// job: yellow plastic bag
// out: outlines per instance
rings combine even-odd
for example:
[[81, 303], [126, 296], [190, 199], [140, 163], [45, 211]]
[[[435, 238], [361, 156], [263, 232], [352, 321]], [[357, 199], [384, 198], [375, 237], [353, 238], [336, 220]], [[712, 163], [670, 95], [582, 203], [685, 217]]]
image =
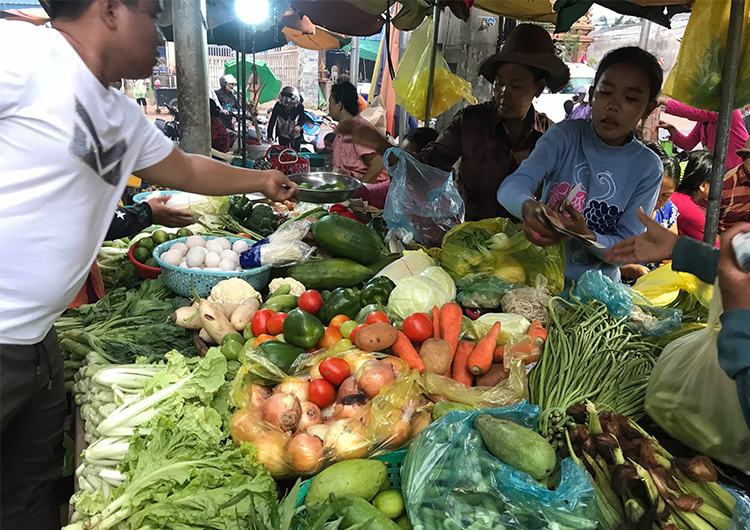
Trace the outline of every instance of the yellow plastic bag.
[[[397, 100], [409, 113], [418, 119], [424, 120], [426, 104], [433, 30], [433, 23], [431, 19], [426, 20], [414, 31], [397, 68], [393, 85]], [[450, 72], [447, 63], [442, 54], [438, 52], [436, 60], [433, 97], [430, 116], [434, 117], [446, 111], [463, 98], [467, 99], [471, 104], [476, 104], [477, 100], [471, 93], [471, 83]]]
[[677, 272], [672, 269], [672, 264], [668, 263], [640, 277], [633, 287], [634, 291], [648, 299], [651, 304], [658, 307], [666, 307], [675, 301], [681, 289], [693, 295], [704, 307], [709, 308], [713, 294], [713, 287], [689, 273]]
[[[718, 111], [720, 98], [721, 75], [726, 48], [731, 2], [712, 0], [696, 0], [683, 38], [676, 64], [669, 74], [663, 89], [664, 93], [681, 102], [694, 107], [710, 111]], [[733, 108], [739, 108], [750, 103], [750, 30], [750, 3], [746, 3], [744, 10], [743, 32], [740, 56], [740, 65]]]
[[547, 279], [548, 292], [558, 294], [564, 288], [565, 248], [563, 243], [544, 248], [532, 244], [525, 237], [521, 227], [504, 218], [494, 218], [480, 221], [463, 223], [451, 229], [443, 238], [441, 265], [455, 281], [468, 277], [489, 277], [494, 276], [511, 283], [523, 283], [532, 287], [536, 286], [536, 279], [539, 274]]

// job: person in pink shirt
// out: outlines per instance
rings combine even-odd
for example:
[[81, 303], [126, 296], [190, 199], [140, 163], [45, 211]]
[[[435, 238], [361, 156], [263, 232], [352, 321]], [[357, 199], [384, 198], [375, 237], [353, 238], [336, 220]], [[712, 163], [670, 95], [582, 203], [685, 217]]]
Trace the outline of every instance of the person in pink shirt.
[[[666, 106], [665, 113], [698, 122], [688, 135], [683, 135], [672, 125], [662, 122], [659, 126], [669, 131], [671, 141], [678, 147], [686, 151], [690, 151], [700, 142], [703, 147], [713, 153], [715, 143], [718, 117], [717, 113], [694, 108], [662, 95], [657, 98], [658, 105]], [[740, 110], [736, 110], [732, 113], [730, 133], [726, 164], [727, 170], [742, 164], [743, 160], [736, 154], [737, 150], [743, 149], [748, 139], [748, 133]]]
[[680, 181], [670, 200], [674, 203], [679, 213], [677, 220], [677, 233], [703, 242], [706, 214], [697, 203], [707, 199], [710, 185], [709, 181], [712, 169], [712, 154], [707, 151], [691, 151], [680, 153], [677, 158], [680, 163], [681, 173]]
[[[377, 208], [383, 208], [390, 181], [381, 156], [373, 149], [349, 142], [342, 135], [337, 134], [333, 143], [333, 161], [334, 171], [351, 175], [369, 186], [362, 186], [355, 196], [364, 199]], [[373, 125], [364, 118], [359, 115], [358, 96], [356, 89], [351, 83], [345, 82], [332, 86], [329, 102], [329, 115], [336, 121], [340, 123], [351, 121], [356, 122], [362, 126], [375, 129]]]

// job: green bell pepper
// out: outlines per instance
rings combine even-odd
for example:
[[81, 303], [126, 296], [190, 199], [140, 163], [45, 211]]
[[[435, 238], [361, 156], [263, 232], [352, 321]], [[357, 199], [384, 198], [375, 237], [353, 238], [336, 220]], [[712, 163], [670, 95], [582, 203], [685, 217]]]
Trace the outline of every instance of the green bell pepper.
[[288, 373], [292, 365], [298, 356], [306, 351], [303, 349], [288, 343], [276, 340], [267, 340], [258, 345], [256, 352], [260, 355], [267, 358], [280, 369], [284, 372]]
[[351, 319], [355, 318], [361, 308], [359, 291], [357, 289], [349, 288], [337, 288], [331, 292], [324, 302], [318, 314], [322, 322], [327, 325], [336, 315], [343, 314]]
[[360, 302], [362, 306], [373, 304], [380, 304], [385, 305], [388, 303], [389, 297], [395, 286], [394, 282], [389, 278], [385, 276], [380, 276], [372, 279], [367, 282], [360, 293]]
[[323, 324], [314, 316], [300, 309], [295, 309], [290, 312], [284, 321], [283, 328], [283, 334], [288, 343], [306, 350], [314, 347], [324, 335], [325, 331]]

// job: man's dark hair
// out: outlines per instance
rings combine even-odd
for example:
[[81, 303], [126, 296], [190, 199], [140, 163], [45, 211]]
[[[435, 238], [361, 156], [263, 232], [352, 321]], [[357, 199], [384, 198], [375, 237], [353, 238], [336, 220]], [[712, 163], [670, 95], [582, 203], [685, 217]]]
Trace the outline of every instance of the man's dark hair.
[[421, 152], [428, 144], [438, 139], [439, 134], [435, 129], [428, 127], [420, 127], [411, 129], [405, 133], [403, 141], [407, 140], [414, 144], [417, 152]]
[[[75, 20], [79, 19], [94, 2], [96, 0], [41, 0], [42, 7], [44, 7], [51, 19], [64, 19]], [[138, 0], [121, 0], [123, 4], [128, 5], [132, 7], [137, 5]]]
[[656, 57], [650, 53], [638, 47], [632, 46], [616, 49], [606, 54], [599, 64], [594, 79], [594, 87], [596, 87], [605, 71], [612, 66], [619, 64], [632, 64], [642, 69], [646, 74], [649, 80], [649, 95], [651, 100], [655, 99], [660, 92], [663, 81], [663, 71]]
[[712, 169], [713, 155], [709, 152], [702, 149], [697, 151], [684, 151], [678, 154], [677, 159], [679, 163], [687, 162], [679, 184], [675, 191], [689, 195], [700, 189], [701, 184], [710, 180]]
[[350, 76], [347, 74], [342, 74], [337, 77], [336, 84], [350, 83]]
[[342, 83], [331, 86], [331, 95], [335, 101], [341, 103], [346, 111], [353, 116], [359, 114], [359, 109], [357, 89], [350, 83]]
[[328, 132], [324, 137], [324, 141], [333, 143], [332, 142], [335, 140], [336, 134], [335, 132]]

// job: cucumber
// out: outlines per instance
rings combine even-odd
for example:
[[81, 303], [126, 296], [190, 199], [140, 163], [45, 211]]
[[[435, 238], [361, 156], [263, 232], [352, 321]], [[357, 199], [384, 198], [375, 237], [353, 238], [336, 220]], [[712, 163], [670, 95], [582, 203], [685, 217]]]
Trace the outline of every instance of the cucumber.
[[383, 244], [375, 231], [359, 222], [339, 215], [331, 214], [312, 224], [311, 228], [313, 236], [318, 244], [325, 250], [337, 256], [350, 259], [364, 265], [370, 265], [383, 255], [384, 251]]
[[496, 418], [482, 413], [475, 419], [474, 427], [479, 433], [489, 452], [506, 464], [528, 474], [538, 480], [543, 480], [553, 472], [557, 463], [557, 459], [555, 451], [545, 438], [533, 431], [511, 421]]
[[348, 494], [361, 498], [368, 502], [373, 499], [378, 492], [383, 482], [387, 480], [387, 470], [384, 463], [376, 460], [362, 459], [352, 459], [335, 463], [322, 471], [312, 479], [307, 493], [306, 502], [323, 502], [332, 494], [338, 497]]
[[314, 260], [288, 268], [287, 275], [301, 282], [307, 289], [330, 290], [340, 287], [353, 287], [369, 279], [373, 276], [371, 269], [352, 260], [340, 258], [330, 258], [332, 259]]
[[361, 525], [369, 530], [401, 530], [401, 527], [394, 522], [371, 504], [360, 497], [352, 495], [344, 495], [333, 500], [332, 506], [336, 514], [342, 518], [342, 528], [348, 528], [357, 525]]

